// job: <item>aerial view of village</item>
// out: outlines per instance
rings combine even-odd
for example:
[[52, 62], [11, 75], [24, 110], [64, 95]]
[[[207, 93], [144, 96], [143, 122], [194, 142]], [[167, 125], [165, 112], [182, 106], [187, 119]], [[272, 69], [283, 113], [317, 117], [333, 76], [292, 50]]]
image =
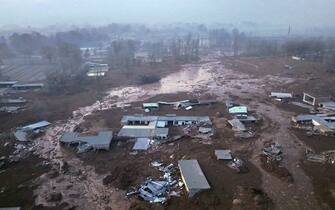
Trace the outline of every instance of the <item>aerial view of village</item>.
[[314, 1], [264, 1], [228, 0], [212, 1], [194, 0], [130, 1], [112, 0], [83, 1], [49, 0], [0, 0], [0, 210], [235, 210], [335, 210], [335, 4], [334, 0]]

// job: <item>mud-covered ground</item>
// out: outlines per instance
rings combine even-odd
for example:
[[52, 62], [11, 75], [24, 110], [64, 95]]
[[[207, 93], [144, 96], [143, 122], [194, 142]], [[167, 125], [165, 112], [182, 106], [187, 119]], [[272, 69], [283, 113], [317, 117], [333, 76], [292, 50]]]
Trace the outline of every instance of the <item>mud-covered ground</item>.
[[[275, 104], [268, 99], [269, 91], [294, 90], [296, 95], [302, 94], [297, 86], [307, 86], [308, 79], [301, 77], [305, 70], [310, 76], [319, 65], [315, 63], [303, 63], [295, 64], [298, 73], [289, 72], [282, 67], [287, 62], [284, 58], [273, 59], [242, 59], [234, 60], [209, 57], [196, 64], [185, 65], [180, 72], [171, 74], [163, 78], [160, 83], [141, 86], [124, 86], [112, 89], [104, 99], [89, 106], [80, 108], [74, 112], [72, 118], [54, 123], [43, 137], [36, 140], [36, 150], [35, 154], [51, 162], [52, 170], [35, 180], [36, 188], [34, 192], [36, 205], [43, 208], [52, 206], [56, 208], [103, 209], [110, 207], [114, 209], [311, 209], [334, 209], [334, 166], [311, 164], [304, 160], [305, 148], [311, 148], [321, 151], [334, 145], [331, 138], [326, 141], [312, 139], [311, 142], [303, 133], [290, 129], [290, 117], [295, 114], [304, 113], [305, 110], [287, 105]], [[130, 154], [133, 142], [113, 143], [109, 152], [89, 152], [78, 156], [71, 148], [59, 146], [58, 139], [64, 131], [78, 130], [89, 132], [108, 129], [116, 131], [120, 128], [120, 120], [123, 114], [143, 113], [141, 106], [142, 101], [177, 101], [186, 98], [217, 99], [219, 103], [209, 106], [196, 107], [190, 111], [176, 111], [169, 107], [165, 107], [152, 114], [207, 115], [212, 118], [215, 134], [211, 140], [204, 142], [194, 138], [184, 138], [172, 144], [166, 144], [155, 147], [144, 153]], [[164, 205], [150, 205], [134, 197], [129, 199], [125, 198], [125, 192], [131, 187], [143, 181], [149, 176], [158, 176], [157, 172], [150, 167], [149, 163], [156, 160], [176, 164], [178, 159], [194, 158], [198, 160], [212, 188], [208, 191], [198, 194], [194, 199], [188, 199], [184, 192], [180, 198], [172, 198]], [[253, 138], [246, 140], [237, 139], [225, 120], [230, 118], [223, 102], [229, 98], [247, 105], [253, 114], [261, 120], [254, 128], [257, 135]], [[229, 148], [237, 156], [245, 161], [249, 170], [245, 173], [239, 174], [226, 166], [225, 162], [216, 160], [214, 149]], [[263, 145], [269, 142], [279, 142], [283, 147], [283, 161], [274, 169], [265, 165], [260, 156]], [[50, 194], [63, 196], [59, 199], [50, 199]], [[132, 106], [123, 106], [128, 103]]]

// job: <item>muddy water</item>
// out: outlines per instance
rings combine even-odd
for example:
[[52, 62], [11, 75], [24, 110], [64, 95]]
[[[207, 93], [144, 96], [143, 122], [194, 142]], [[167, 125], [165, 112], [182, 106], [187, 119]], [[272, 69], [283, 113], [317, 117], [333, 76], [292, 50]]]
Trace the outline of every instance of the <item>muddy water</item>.
[[[108, 206], [114, 209], [128, 209], [130, 203], [124, 197], [125, 192], [102, 185], [103, 175], [96, 174], [92, 167], [86, 166], [76, 157], [63, 151], [59, 145], [58, 140], [64, 131], [72, 131], [76, 126], [84, 121], [84, 117], [100, 109], [109, 109], [114, 106], [121, 106], [125, 104], [149, 98], [156, 95], [180, 92], [190, 92], [195, 95], [199, 95], [209, 93], [216, 96], [220, 100], [226, 99], [231, 95], [247, 98], [260, 95], [265, 96], [267, 87], [275, 86], [279, 84], [293, 82], [289, 79], [272, 76], [267, 76], [263, 78], [252, 78], [245, 74], [239, 74], [226, 68], [218, 60], [212, 59], [199, 64], [185, 65], [181, 71], [170, 75], [162, 79], [159, 83], [134, 87], [133, 86], [116, 88], [109, 91], [107, 96], [101, 101], [95, 103], [90, 106], [80, 108], [73, 112], [73, 117], [65, 121], [56, 123], [47, 131], [45, 136], [37, 140], [37, 153], [43, 157], [49, 159], [53, 164], [55, 169], [59, 171], [59, 167], [65, 160], [70, 166], [69, 172], [61, 175], [55, 179], [51, 179], [46, 176], [42, 176], [38, 181], [41, 186], [34, 192], [37, 196], [35, 204], [54, 205], [54, 203], [47, 202], [47, 195], [52, 191], [63, 193], [63, 201], [83, 209], [103, 209]], [[272, 195], [280, 195], [279, 188], [272, 192], [270, 186], [264, 186], [266, 191]]]
[[[63, 132], [72, 131], [76, 126], [84, 121], [84, 117], [98, 110], [104, 109], [108, 109], [114, 106], [119, 106], [136, 101], [145, 99], [154, 95], [184, 91], [190, 92], [202, 89], [208, 86], [208, 84], [213, 82], [211, 70], [211, 66], [219, 64], [216, 62], [196, 65], [185, 65], [181, 71], [170, 75], [162, 79], [160, 83], [135, 87], [124, 87], [112, 89], [102, 101], [98, 101], [90, 106], [83, 107], [73, 112], [73, 117], [65, 121], [55, 123], [52, 127], [48, 129], [45, 135], [36, 141], [37, 154], [47, 159], [51, 162], [55, 169], [61, 172], [59, 177], [52, 179], [45, 175], [41, 177], [36, 181], [40, 186], [35, 192], [37, 205], [53, 206], [56, 204], [48, 201], [48, 195], [52, 192], [61, 192], [63, 195], [63, 201], [75, 206], [77, 206], [81, 209], [103, 209], [108, 206], [114, 209], [128, 209], [129, 203], [124, 197], [125, 192], [102, 185], [103, 176], [95, 173], [94, 168], [85, 165], [76, 157], [63, 151], [58, 142], [59, 139]], [[69, 171], [63, 174], [59, 167], [65, 162], [69, 164]]]

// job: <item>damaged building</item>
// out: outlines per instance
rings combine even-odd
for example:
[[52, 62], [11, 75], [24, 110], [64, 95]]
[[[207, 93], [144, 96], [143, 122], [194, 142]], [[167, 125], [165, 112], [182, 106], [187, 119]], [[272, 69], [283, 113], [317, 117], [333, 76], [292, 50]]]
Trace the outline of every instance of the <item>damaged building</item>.
[[132, 115], [122, 117], [121, 123], [123, 126], [119, 132], [118, 135], [119, 138], [147, 138], [161, 140], [168, 138], [169, 132], [168, 126], [178, 126], [195, 124], [204, 123], [211, 123], [209, 117], [205, 116], [178, 116], [174, 115], [156, 116]]
[[293, 94], [291, 93], [275, 92], [271, 92], [270, 97], [274, 99], [275, 100], [282, 102], [283, 101], [288, 101], [293, 98]]
[[15, 138], [19, 141], [27, 141], [30, 136], [36, 135], [40, 133], [43, 133], [45, 128], [51, 124], [52, 123], [50, 123], [46, 121], [42, 121], [32, 124], [19, 128], [18, 127], [14, 133]]
[[326, 135], [330, 135], [334, 136], [335, 134], [335, 116], [329, 116], [320, 114], [318, 115], [299, 115], [295, 117], [292, 118], [292, 122], [297, 126], [300, 127], [305, 127], [309, 126], [314, 128], [312, 129]]
[[93, 149], [98, 150], [109, 150], [111, 142], [113, 138], [113, 132], [111, 131], [102, 131], [97, 134], [98, 135], [86, 136], [80, 135], [79, 133], [71, 132], [67, 132], [63, 134], [59, 141], [64, 144], [71, 144], [69, 145], [78, 144], [86, 144], [92, 147]]
[[193, 196], [197, 193], [201, 191], [210, 189], [210, 185], [209, 185], [205, 176], [201, 169], [199, 164], [197, 160], [182, 160], [178, 161], [178, 164], [182, 179], [185, 185], [186, 190], [188, 193], [189, 197]]
[[330, 102], [333, 102], [332, 97], [328, 96], [319, 96], [306, 93], [303, 93], [303, 102], [312, 106], [321, 107], [322, 107], [322, 104]]

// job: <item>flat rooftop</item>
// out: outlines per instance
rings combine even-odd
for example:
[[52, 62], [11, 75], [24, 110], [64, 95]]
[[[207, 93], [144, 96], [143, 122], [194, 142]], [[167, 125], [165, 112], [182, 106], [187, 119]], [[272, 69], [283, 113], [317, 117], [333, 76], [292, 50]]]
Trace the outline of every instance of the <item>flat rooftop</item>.
[[125, 124], [130, 121], [148, 121], [146, 122], [155, 121], [193, 121], [206, 122], [210, 122], [210, 118], [207, 116], [175, 116], [171, 115], [159, 116], [153, 116], [135, 115], [125, 115], [121, 120], [121, 122]]
[[184, 181], [187, 188], [189, 190], [195, 189], [198, 190], [210, 189], [210, 185], [209, 185], [205, 176], [203, 173], [197, 160], [179, 160], [178, 163], [179, 168]]
[[64, 133], [60, 139], [61, 142], [65, 143], [69, 143], [84, 142], [89, 144], [93, 146], [94, 145], [109, 145], [113, 137], [113, 132], [111, 131], [101, 131], [103, 132], [99, 132], [98, 135], [90, 136], [82, 136], [77, 133], [73, 132], [68, 132]]

